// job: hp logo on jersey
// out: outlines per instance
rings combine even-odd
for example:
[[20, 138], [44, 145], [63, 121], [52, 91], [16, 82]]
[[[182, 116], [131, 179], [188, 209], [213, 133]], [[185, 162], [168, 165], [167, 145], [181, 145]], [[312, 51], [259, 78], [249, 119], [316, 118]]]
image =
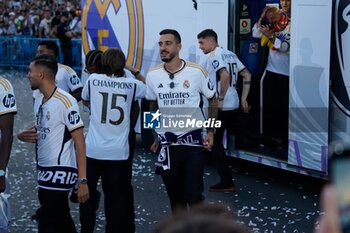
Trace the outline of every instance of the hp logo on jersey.
[[80, 119], [80, 117], [79, 113], [75, 111], [71, 111], [68, 115], [68, 119], [70, 123], [70, 124], [74, 125], [78, 123], [79, 123]]
[[161, 124], [161, 112], [160, 114], [158, 109], [156, 112], [144, 112], [143, 117], [144, 117], [144, 121], [143, 125], [145, 129], [153, 129], [160, 128]]
[[219, 61], [218, 60], [214, 60], [212, 63], [212, 65], [214, 68], [214, 69], [218, 68], [219, 64]]
[[6, 108], [10, 108], [14, 107], [16, 103], [15, 96], [13, 94], [9, 94], [5, 96], [4, 96], [3, 100], [3, 104]]
[[70, 81], [72, 85], [76, 85], [80, 83], [80, 79], [75, 75], [74, 75], [70, 77]]

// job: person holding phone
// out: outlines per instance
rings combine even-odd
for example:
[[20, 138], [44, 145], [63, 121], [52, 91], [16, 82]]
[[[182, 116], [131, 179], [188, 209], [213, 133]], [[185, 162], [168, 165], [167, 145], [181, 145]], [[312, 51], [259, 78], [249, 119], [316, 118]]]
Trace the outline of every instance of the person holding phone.
[[[289, 59], [290, 37], [290, 21], [288, 15], [282, 11], [274, 7], [267, 6], [264, 10], [258, 22], [254, 25], [252, 35], [256, 38], [261, 38], [261, 45], [269, 47], [269, 52], [265, 76], [263, 82], [263, 104], [262, 108], [263, 114], [263, 133], [265, 138], [272, 141], [275, 144], [285, 149], [285, 152], [288, 145], [288, 131], [289, 85]], [[262, 19], [266, 19], [271, 26], [262, 25]], [[287, 151], [284, 155], [287, 156]]]

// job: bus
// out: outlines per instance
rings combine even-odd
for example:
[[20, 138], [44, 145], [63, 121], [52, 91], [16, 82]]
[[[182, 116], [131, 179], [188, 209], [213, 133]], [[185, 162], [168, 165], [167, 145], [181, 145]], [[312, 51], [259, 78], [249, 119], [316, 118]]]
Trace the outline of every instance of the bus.
[[[307, 175], [322, 178], [328, 178], [328, 165], [329, 155], [334, 151], [340, 151], [350, 145], [350, 0], [292, 0], [289, 91], [288, 144], [285, 148], [276, 148], [263, 143], [264, 130], [262, 118], [262, 103], [264, 72], [266, 60], [266, 49], [260, 46], [259, 39], [252, 38], [252, 28], [266, 5], [279, 6], [279, 1], [274, 0], [125, 0], [82, 0], [82, 58], [89, 50], [98, 48], [103, 51], [110, 47], [120, 47], [126, 55], [127, 63], [137, 68], [144, 74], [152, 67], [160, 63], [158, 44], [159, 33], [162, 29], [169, 28], [178, 30], [182, 37], [182, 49], [179, 57], [198, 63], [203, 56], [197, 45], [197, 34], [204, 29], [211, 28], [217, 32], [221, 46], [234, 51], [252, 74], [252, 85], [248, 101], [252, 106], [251, 112], [241, 118], [247, 132], [237, 135], [226, 134], [225, 142], [227, 155], [241, 159]], [[84, 82], [88, 74], [82, 74]], [[146, 129], [141, 132], [147, 134]]]

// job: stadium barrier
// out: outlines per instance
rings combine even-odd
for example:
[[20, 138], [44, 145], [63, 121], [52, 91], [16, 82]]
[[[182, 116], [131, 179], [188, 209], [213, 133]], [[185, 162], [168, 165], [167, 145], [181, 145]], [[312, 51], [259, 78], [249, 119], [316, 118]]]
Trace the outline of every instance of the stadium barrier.
[[[39, 42], [43, 40], [51, 40], [56, 42], [60, 48], [60, 43], [59, 39], [54, 39], [40, 38], [21, 36], [6, 37], [0, 36], [0, 67], [7, 67], [20, 68], [27, 69], [29, 65], [31, 60], [36, 54], [36, 52]], [[72, 45], [73, 43], [72, 52], [73, 68], [75, 71], [80, 73], [82, 68], [81, 59], [81, 39], [72, 39]], [[63, 56], [60, 50], [59, 62], [63, 62]]]

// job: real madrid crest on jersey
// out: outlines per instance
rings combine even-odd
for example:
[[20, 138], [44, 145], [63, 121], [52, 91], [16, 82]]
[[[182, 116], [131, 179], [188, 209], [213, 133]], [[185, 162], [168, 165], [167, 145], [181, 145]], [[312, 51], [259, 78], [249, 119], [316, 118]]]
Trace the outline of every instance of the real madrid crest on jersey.
[[184, 88], [187, 89], [190, 87], [190, 84], [188, 80], [184, 80], [183, 85]]
[[331, 58], [332, 56], [331, 69], [332, 70], [331, 74], [332, 86], [331, 84], [332, 98], [333, 100], [342, 111], [350, 117], [350, 87], [349, 89], [350, 81], [350, 15], [350, 0], [337, 0], [335, 4], [333, 15], [334, 30], [332, 34], [332, 51]]
[[[142, 50], [137, 48], [142, 47], [144, 38], [142, 6], [142, 0], [136, 0], [124, 1], [116, 0], [82, 0], [82, 6], [84, 6], [82, 13], [82, 27], [87, 30], [82, 30], [82, 34], [83, 50], [86, 55], [91, 49], [99, 49], [103, 51], [110, 47], [116, 47], [121, 49], [126, 55], [126, 63], [131, 64], [135, 67], [139, 68], [141, 66], [142, 56]], [[113, 26], [113, 22], [118, 22], [122, 25], [130, 25], [118, 31], [123, 33], [123, 35], [118, 35], [117, 32]], [[128, 36], [129, 44], [121, 44], [118, 39], [118, 38]]]

